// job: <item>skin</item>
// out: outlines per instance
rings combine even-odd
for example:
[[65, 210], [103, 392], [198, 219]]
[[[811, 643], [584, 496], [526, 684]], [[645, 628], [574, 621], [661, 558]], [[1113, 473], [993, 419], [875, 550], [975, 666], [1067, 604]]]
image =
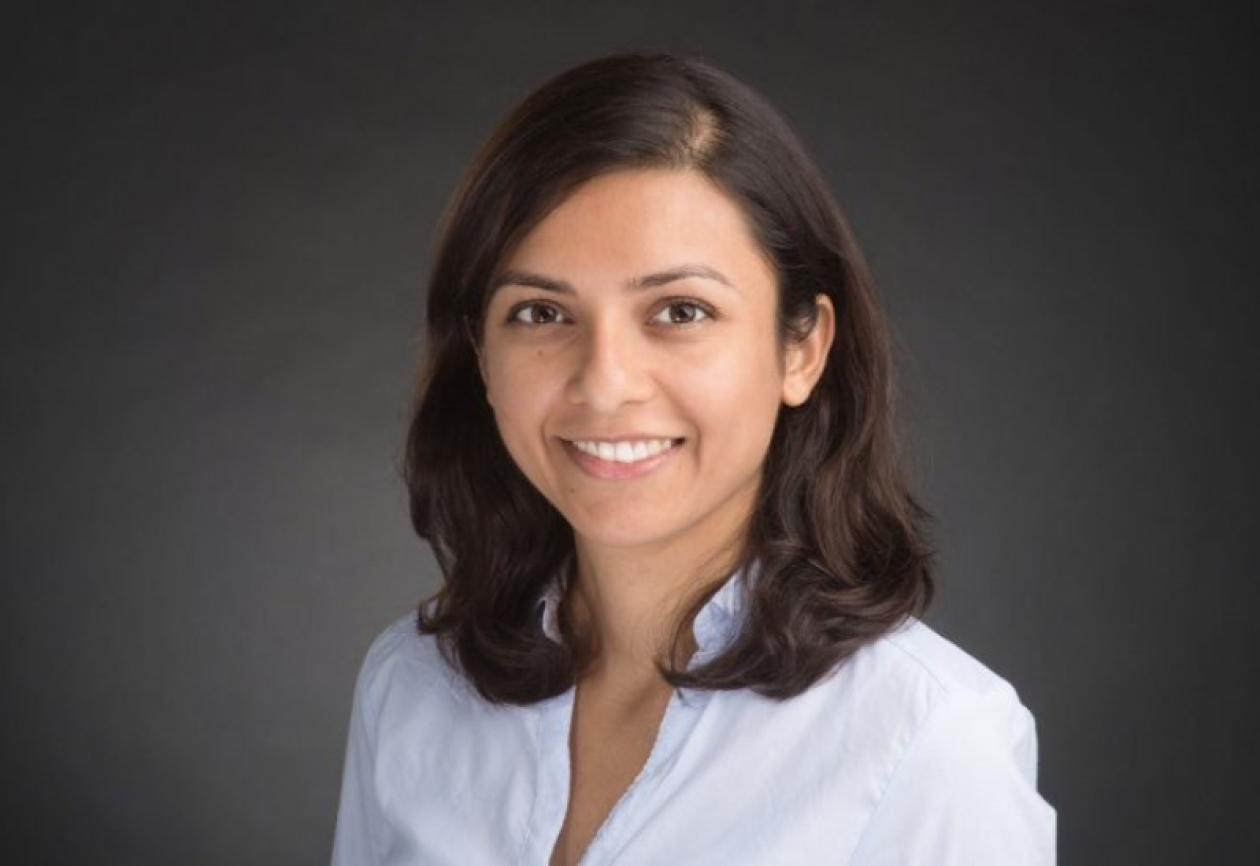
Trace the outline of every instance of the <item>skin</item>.
[[[817, 324], [809, 337], [780, 353], [775, 337], [776, 278], [737, 203], [695, 171], [625, 170], [601, 176], [581, 186], [535, 227], [502, 265], [488, 308], [479, 356], [486, 392], [505, 446], [524, 474], [574, 527], [578, 570], [569, 605], [579, 623], [597, 630], [601, 657], [577, 685], [572, 736], [572, 793], [553, 863], [574, 862], [649, 754], [670, 690], [654, 666], [680, 602], [728, 556], [749, 519], [778, 410], [805, 402], [821, 375], [835, 327], [831, 301], [819, 294]], [[592, 476], [569, 441], [626, 438], [684, 440], [646, 473], [615, 479]]]
[[[831, 301], [820, 294], [818, 323], [810, 337], [779, 355], [775, 339], [775, 276], [737, 203], [695, 171], [631, 170], [603, 175], [581, 186], [529, 233], [497, 273], [536, 276], [567, 284], [567, 291], [535, 287], [510, 278], [495, 290], [488, 306], [480, 360], [488, 398], [507, 449], [524, 474], [573, 526], [578, 559], [577, 606], [594, 621], [603, 641], [604, 666], [649, 671], [661, 636], [654, 623], [692, 588], [689, 578], [734, 541], [749, 516], [779, 407], [803, 403], [820, 377], [834, 329]], [[685, 439], [663, 465], [643, 477], [624, 480], [595, 479], [581, 470], [565, 440], [613, 439], [626, 435]], [[708, 267], [726, 279], [690, 276], [643, 288], [630, 287], [635, 279], [687, 265]]]

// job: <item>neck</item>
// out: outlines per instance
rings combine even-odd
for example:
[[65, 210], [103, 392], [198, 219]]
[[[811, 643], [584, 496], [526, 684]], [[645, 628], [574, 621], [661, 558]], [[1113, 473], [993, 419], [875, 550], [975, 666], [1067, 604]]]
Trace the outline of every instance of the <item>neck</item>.
[[[700, 587], [727, 577], [733, 563], [734, 543], [702, 544], [693, 538], [657, 546], [628, 548], [603, 546], [580, 537], [576, 539], [577, 574], [568, 599], [569, 610], [579, 628], [596, 634], [599, 652], [585, 678], [614, 686], [645, 687], [663, 682], [655, 665], [668, 648], [673, 628], [685, 605]], [[683, 665], [697, 647], [690, 627], [684, 633], [675, 665]]]

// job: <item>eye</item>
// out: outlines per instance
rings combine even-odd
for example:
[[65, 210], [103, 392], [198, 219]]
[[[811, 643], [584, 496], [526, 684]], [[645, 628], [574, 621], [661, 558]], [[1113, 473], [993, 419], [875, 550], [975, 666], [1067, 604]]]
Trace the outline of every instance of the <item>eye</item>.
[[652, 321], [673, 326], [682, 326], [694, 324], [713, 317], [713, 312], [707, 305], [691, 300], [675, 300], [668, 303], [653, 317]]
[[564, 314], [555, 306], [545, 302], [531, 301], [516, 306], [508, 313], [508, 323], [532, 326], [551, 324], [565, 320]]

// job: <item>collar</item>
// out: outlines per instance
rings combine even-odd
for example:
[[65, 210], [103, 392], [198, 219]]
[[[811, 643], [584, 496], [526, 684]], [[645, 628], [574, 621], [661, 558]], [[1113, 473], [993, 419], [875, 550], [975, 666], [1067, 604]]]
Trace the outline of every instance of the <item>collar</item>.
[[[757, 572], [756, 567], [737, 570], [729, 576], [698, 613], [693, 623], [693, 632], [697, 645], [697, 650], [688, 667], [706, 662], [724, 650], [736, 637], [746, 602], [747, 585]], [[557, 620], [559, 606], [565, 588], [560, 574], [549, 581], [536, 604], [536, 614], [545, 635], [557, 643], [562, 643]]]

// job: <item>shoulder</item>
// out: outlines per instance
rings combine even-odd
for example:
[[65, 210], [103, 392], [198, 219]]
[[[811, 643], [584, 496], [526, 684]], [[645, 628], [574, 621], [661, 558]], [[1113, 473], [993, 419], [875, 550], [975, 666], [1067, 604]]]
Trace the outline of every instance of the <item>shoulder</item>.
[[919, 619], [910, 616], [901, 626], [878, 639], [870, 649], [891, 667], [897, 668], [902, 676], [922, 679], [939, 690], [942, 695], [959, 692], [1005, 691], [1012, 688], [1008, 682], [975, 657]]
[[425, 641], [417, 629], [415, 613], [410, 613], [387, 624], [371, 642], [364, 659], [363, 669], [365, 674], [377, 676], [400, 665], [416, 665], [425, 666], [432, 661], [432, 641]]
[[387, 697], [397, 698], [424, 692], [432, 692], [435, 687], [452, 696], [461, 691], [461, 680], [441, 655], [435, 636], [421, 634], [417, 628], [416, 614], [412, 612], [393, 621], [380, 631], [371, 643], [363, 659], [358, 678], [357, 689], [362, 699], [376, 706]]
[[[1037, 792], [1037, 732], [1035, 722], [1013, 685], [985, 664], [917, 619], [912, 619], [854, 655], [855, 674], [874, 698], [874, 706], [885, 708], [898, 745], [880, 783], [881, 792], [866, 843], [868, 852], [913, 849], [934, 863], [974, 862], [1039, 863], [1053, 862], [1055, 811]], [[910, 834], [909, 828], [921, 825], [929, 815], [931, 830]]]
[[[1008, 761], [1034, 785], [1036, 777], [1036, 729], [1033, 715], [1022, 702], [1015, 687], [983, 662], [918, 619], [911, 618], [864, 649], [854, 660], [865, 676], [879, 683], [872, 688], [889, 699], [906, 701], [908, 712], [903, 716], [908, 752], [913, 747], [916, 757], [927, 760], [953, 760], [963, 763], [981, 759], [986, 752], [993, 761]], [[936, 754], [923, 754], [935, 748]]]
[[972, 744], [973, 749], [996, 745], [1015, 749], [1018, 764], [1035, 783], [1036, 757], [1035, 723], [1032, 714], [1022, 702], [1015, 686], [970, 654], [920, 621], [915, 620], [906, 627], [888, 636], [889, 647], [904, 655], [908, 662], [936, 683], [940, 690], [933, 713], [936, 726], [946, 726], [951, 719], [967, 722], [958, 733], [966, 733], [971, 740], [983, 739]]
[[1035, 785], [1037, 769], [1036, 724], [1012, 684], [966, 651], [919, 620], [911, 618], [850, 655], [811, 688], [777, 707], [772, 700], [736, 696], [724, 700], [754, 740], [768, 730], [787, 736], [808, 728], [812, 749], [828, 748], [845, 764], [848, 773], [864, 776], [875, 794], [889, 791], [899, 774], [937, 779], [940, 789], [950, 788], [950, 774], [966, 775], [980, 765], [1004, 774], [1014, 772], [1028, 785]]
[[869, 693], [886, 695], [890, 699], [898, 699], [918, 709], [924, 718], [944, 701], [963, 701], [983, 697], [999, 703], [1019, 704], [1019, 697], [1013, 685], [977, 658], [917, 618], [909, 617], [900, 625], [862, 648], [840, 666], [836, 678], [850, 690], [858, 688]]

